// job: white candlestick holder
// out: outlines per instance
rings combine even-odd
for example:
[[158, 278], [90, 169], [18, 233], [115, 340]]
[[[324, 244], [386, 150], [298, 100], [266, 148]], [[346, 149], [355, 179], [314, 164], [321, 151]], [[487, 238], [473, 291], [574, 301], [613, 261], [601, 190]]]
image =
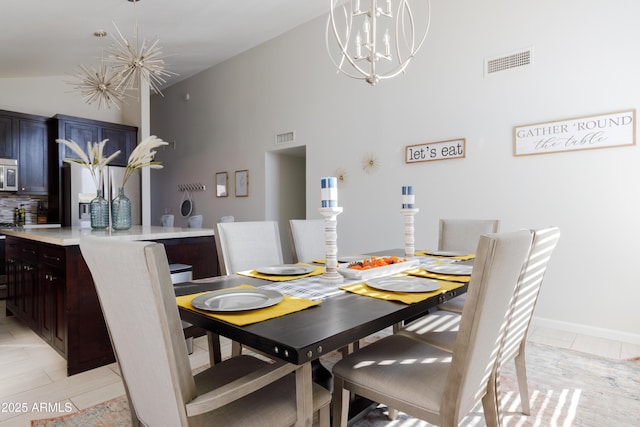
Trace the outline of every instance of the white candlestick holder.
[[419, 212], [419, 208], [404, 208], [400, 210], [404, 217], [404, 225], [405, 247], [405, 257], [413, 257], [415, 254], [414, 221], [414, 217], [417, 212]]
[[343, 211], [343, 207], [329, 207], [327, 208], [319, 208], [319, 212], [323, 215], [325, 222], [325, 244], [326, 248], [325, 261], [325, 272], [319, 278], [320, 283], [342, 283], [344, 280], [343, 276], [337, 271], [338, 264], [337, 259], [337, 216]]

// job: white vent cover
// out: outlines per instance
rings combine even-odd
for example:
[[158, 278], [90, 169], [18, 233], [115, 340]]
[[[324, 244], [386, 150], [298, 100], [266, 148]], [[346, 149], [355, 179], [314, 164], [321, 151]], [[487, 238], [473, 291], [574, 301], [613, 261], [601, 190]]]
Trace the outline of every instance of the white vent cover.
[[276, 134], [275, 139], [275, 144], [281, 144], [290, 143], [295, 141], [295, 133], [294, 131], [291, 131], [287, 132]]
[[487, 75], [506, 70], [529, 65], [533, 62], [533, 48], [527, 48], [527, 49], [497, 57], [490, 58], [485, 60], [485, 75]]

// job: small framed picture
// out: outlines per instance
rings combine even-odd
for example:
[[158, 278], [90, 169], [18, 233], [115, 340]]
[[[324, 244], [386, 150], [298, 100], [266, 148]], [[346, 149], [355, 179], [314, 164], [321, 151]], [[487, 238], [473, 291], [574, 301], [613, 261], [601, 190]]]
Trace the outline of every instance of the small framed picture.
[[216, 175], [216, 197], [228, 197], [228, 172], [217, 172]]
[[240, 170], [235, 172], [235, 197], [248, 197], [249, 180], [248, 175], [248, 170]]

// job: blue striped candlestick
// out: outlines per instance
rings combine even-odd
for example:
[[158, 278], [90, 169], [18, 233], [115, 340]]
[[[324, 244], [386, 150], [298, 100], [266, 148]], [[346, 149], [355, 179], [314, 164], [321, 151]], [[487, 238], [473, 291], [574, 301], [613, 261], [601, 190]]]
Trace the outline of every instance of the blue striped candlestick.
[[337, 206], [337, 177], [325, 177], [321, 179], [321, 206], [318, 211], [323, 215], [325, 222], [325, 272], [317, 279], [322, 283], [341, 283], [345, 280], [337, 270], [338, 265], [337, 258], [337, 216], [341, 213], [343, 209]]
[[321, 208], [333, 208], [338, 206], [337, 177], [322, 177], [321, 180]]
[[404, 216], [404, 229], [405, 251], [405, 257], [413, 257], [415, 254], [415, 239], [414, 216], [420, 210], [415, 207], [415, 196], [413, 186], [402, 186], [402, 207], [401, 211]]
[[411, 209], [415, 207], [415, 197], [414, 193], [413, 186], [402, 186], [402, 208], [405, 209]]

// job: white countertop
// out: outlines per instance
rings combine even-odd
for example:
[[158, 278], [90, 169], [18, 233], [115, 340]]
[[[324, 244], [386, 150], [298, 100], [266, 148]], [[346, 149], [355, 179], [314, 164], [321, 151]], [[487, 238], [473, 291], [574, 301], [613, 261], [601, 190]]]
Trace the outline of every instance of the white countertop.
[[8, 236], [13, 236], [30, 240], [62, 246], [69, 246], [78, 245], [80, 240], [84, 236], [93, 236], [125, 240], [151, 240], [170, 239], [194, 237], [213, 236], [215, 230], [202, 228], [187, 228], [152, 226], [133, 226], [130, 230], [122, 231], [100, 230], [93, 230], [89, 228], [66, 227], [56, 228], [2, 229], [1, 233]]

